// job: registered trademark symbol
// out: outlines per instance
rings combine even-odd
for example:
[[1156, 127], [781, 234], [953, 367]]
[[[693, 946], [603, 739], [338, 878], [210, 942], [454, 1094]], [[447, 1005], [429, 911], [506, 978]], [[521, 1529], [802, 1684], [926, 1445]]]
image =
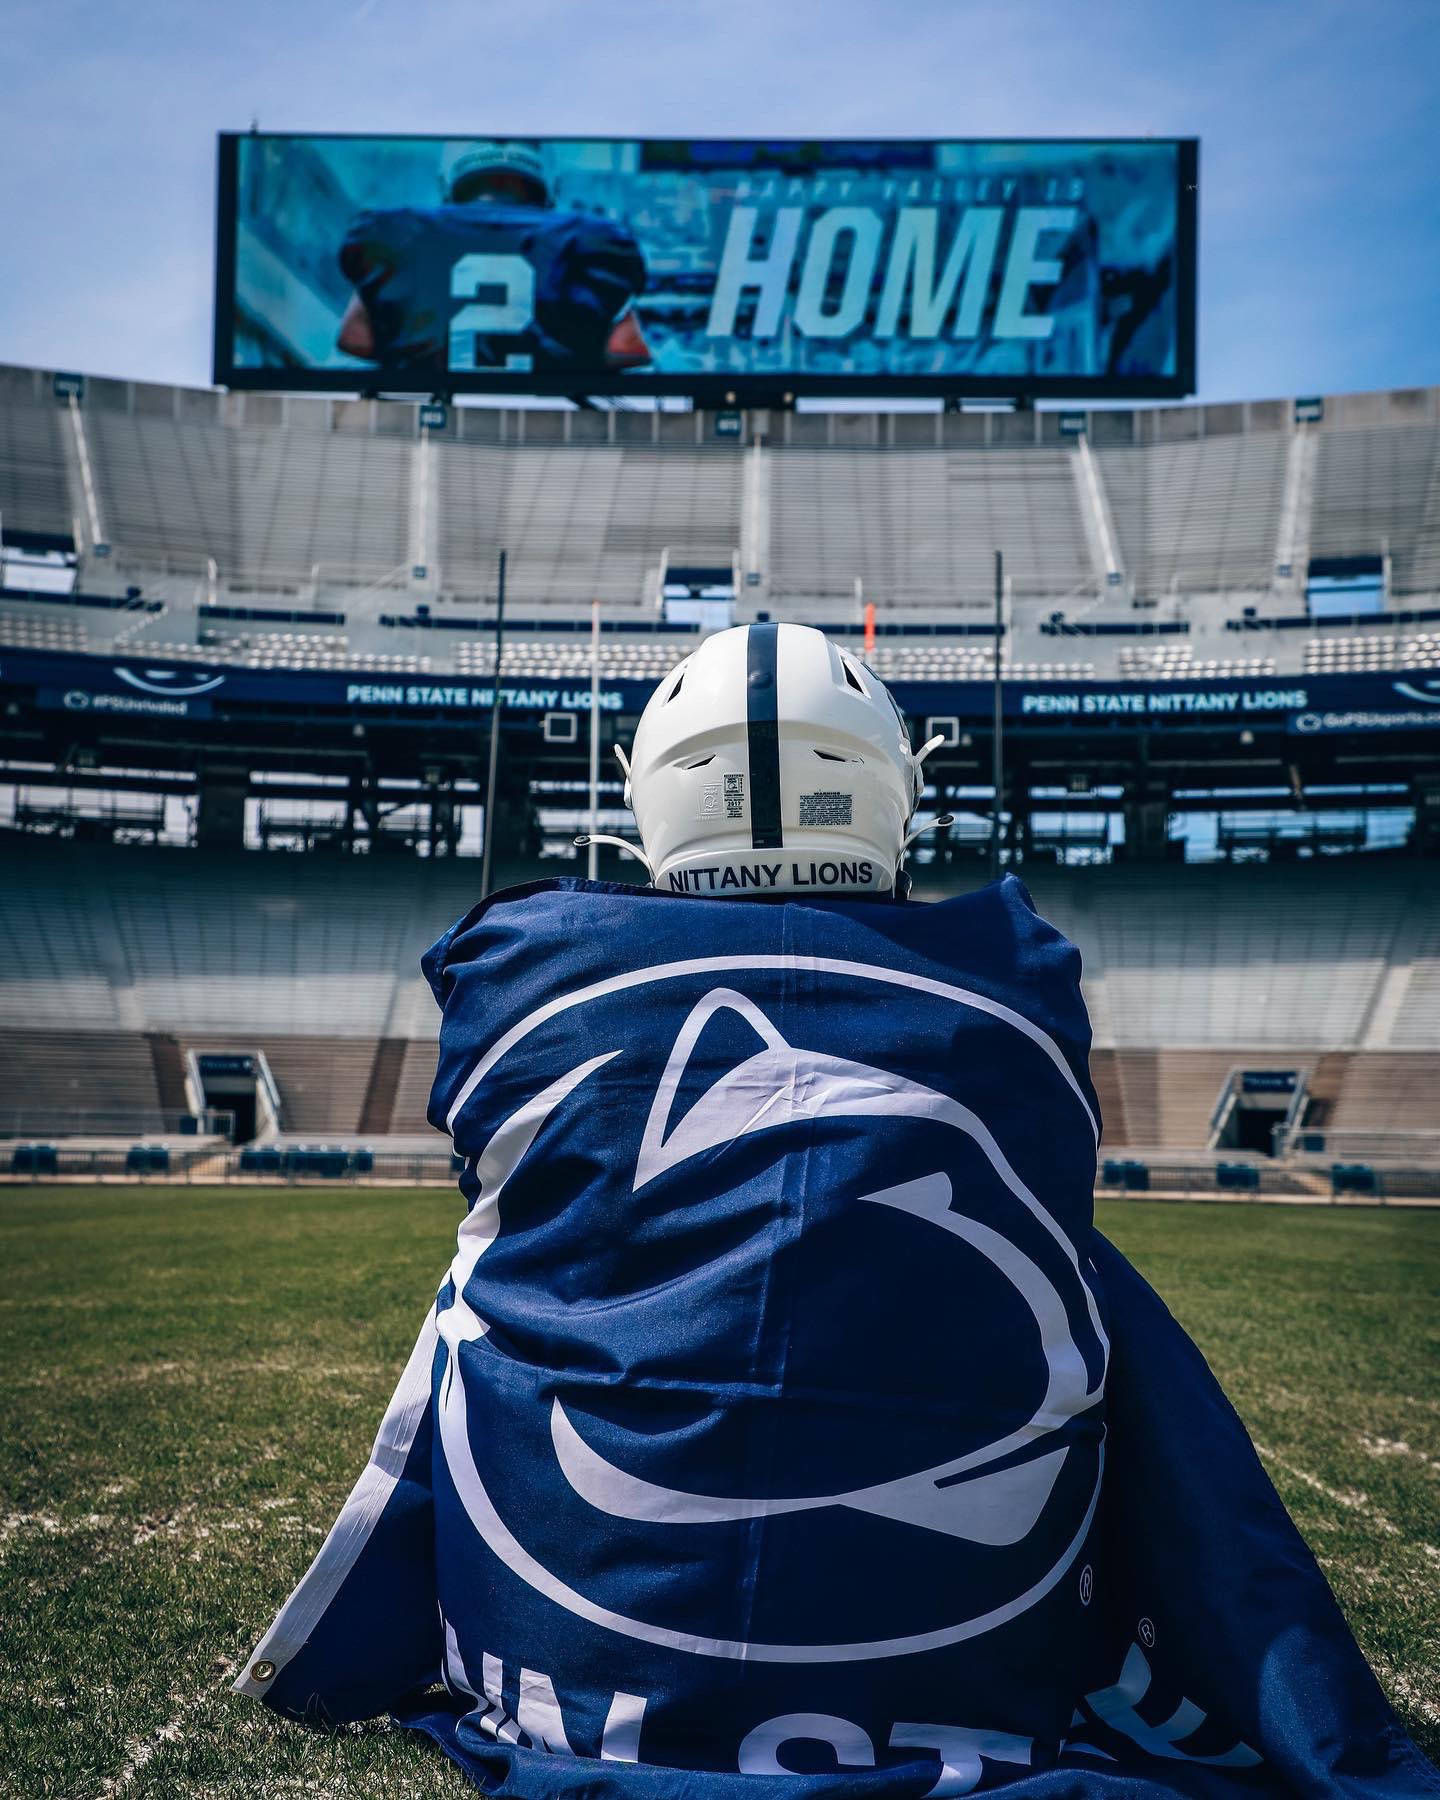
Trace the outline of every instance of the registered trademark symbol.
[[1153, 1622], [1147, 1617], [1142, 1617], [1138, 1624], [1137, 1630], [1140, 1641], [1147, 1648], [1153, 1647], [1156, 1634]]
[[1088, 1564], [1082, 1569], [1079, 1580], [1079, 1596], [1082, 1606], [1088, 1606], [1092, 1600], [1094, 1579], [1092, 1566]]

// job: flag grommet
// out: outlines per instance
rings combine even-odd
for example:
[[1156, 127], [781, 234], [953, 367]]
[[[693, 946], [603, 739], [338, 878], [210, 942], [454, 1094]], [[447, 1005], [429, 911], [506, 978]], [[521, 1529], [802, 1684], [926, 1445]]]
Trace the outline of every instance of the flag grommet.
[[276, 1665], [270, 1660], [258, 1660], [250, 1669], [251, 1678], [256, 1681], [264, 1683], [270, 1681], [276, 1673]]

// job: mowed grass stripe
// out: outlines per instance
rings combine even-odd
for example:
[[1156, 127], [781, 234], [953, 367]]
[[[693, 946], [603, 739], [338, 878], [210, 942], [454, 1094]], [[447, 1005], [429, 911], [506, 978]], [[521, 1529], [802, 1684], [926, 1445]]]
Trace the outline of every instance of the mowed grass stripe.
[[[427, 1745], [379, 1725], [329, 1736], [284, 1725], [228, 1694], [229, 1679], [309, 1560], [360, 1468], [423, 1311], [450, 1257], [459, 1197], [435, 1190], [73, 1189], [0, 1189], [0, 1658], [0, 1792], [29, 1796], [458, 1795], [472, 1792]], [[1321, 1561], [1384, 1685], [1422, 1744], [1440, 1750], [1440, 1399], [1436, 1390], [1440, 1214], [1124, 1204], [1101, 1208], [1101, 1225], [1151, 1279], [1200, 1343], [1262, 1447], [1272, 1476]]]

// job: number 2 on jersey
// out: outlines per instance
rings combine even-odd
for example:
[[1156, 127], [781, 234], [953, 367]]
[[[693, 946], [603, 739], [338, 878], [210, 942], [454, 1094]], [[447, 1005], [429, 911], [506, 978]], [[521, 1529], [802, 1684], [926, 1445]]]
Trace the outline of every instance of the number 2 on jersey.
[[[452, 370], [477, 369], [476, 337], [488, 335], [515, 335], [527, 329], [534, 317], [535, 283], [534, 270], [524, 257], [513, 254], [470, 253], [458, 258], [451, 270], [450, 298], [471, 301], [455, 312], [449, 327], [448, 367]], [[504, 299], [479, 301], [473, 297], [482, 290], [502, 290]]]

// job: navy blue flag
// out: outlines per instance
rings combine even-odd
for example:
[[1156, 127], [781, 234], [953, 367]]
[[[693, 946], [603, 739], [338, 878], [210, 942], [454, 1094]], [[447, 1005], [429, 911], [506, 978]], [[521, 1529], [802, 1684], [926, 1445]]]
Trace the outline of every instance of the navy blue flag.
[[359, 1482], [319, 1555], [236, 1685], [291, 1714], [347, 1721], [384, 1711], [429, 1734], [482, 1786], [527, 1800], [744, 1800], [838, 1794], [913, 1800], [1006, 1785], [1016, 1795], [1435, 1794], [1440, 1780], [1403, 1734], [1205, 1362], [1153, 1293], [1091, 1223], [1099, 1123], [1076, 953], [1012, 879], [937, 906], [854, 900], [734, 903], [562, 880], [509, 891], [474, 909], [424, 959], [444, 1016], [430, 1115], [466, 1157], [457, 1250]]

